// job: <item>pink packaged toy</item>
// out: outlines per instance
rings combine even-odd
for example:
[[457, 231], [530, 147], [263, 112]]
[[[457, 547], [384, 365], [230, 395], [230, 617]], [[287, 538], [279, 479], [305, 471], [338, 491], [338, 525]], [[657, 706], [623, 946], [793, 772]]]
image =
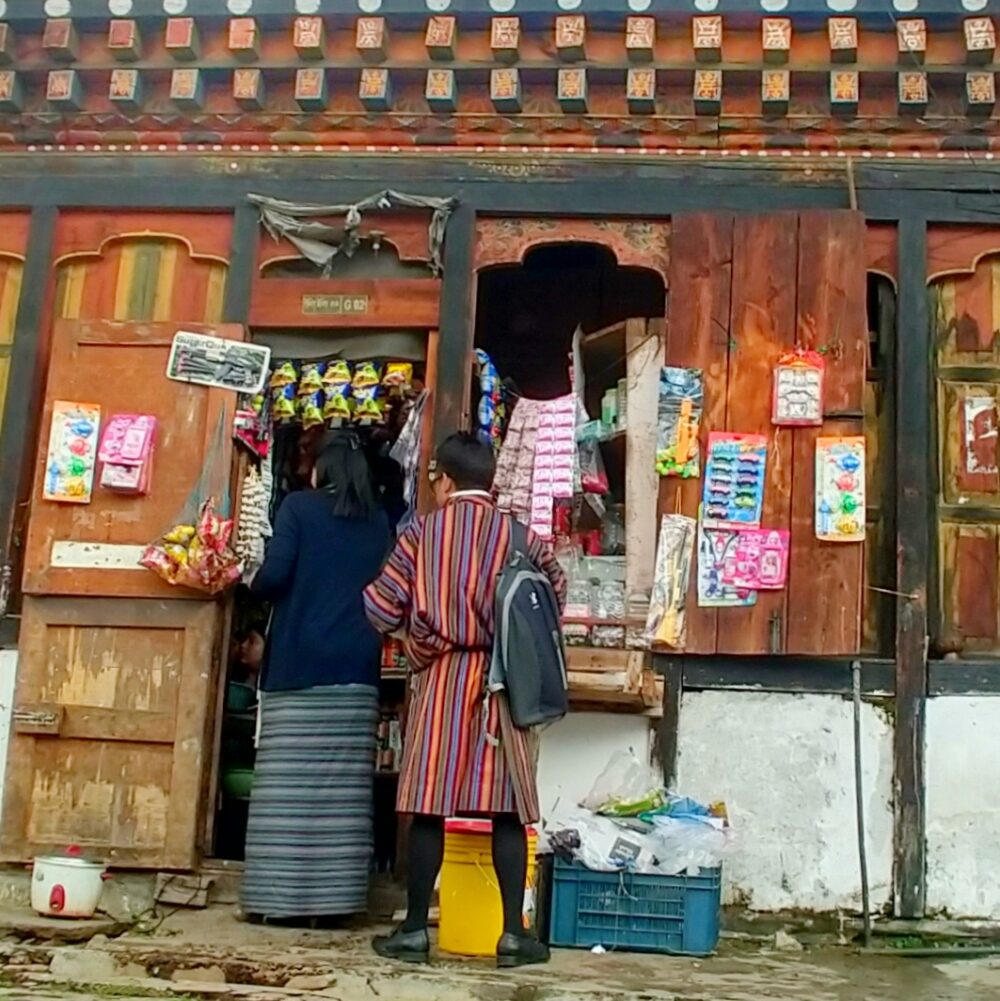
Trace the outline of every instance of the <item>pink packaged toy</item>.
[[100, 483], [101, 487], [118, 492], [143, 495], [148, 492], [151, 479], [153, 444], [157, 420], [154, 416], [128, 414], [112, 416], [106, 425], [101, 438], [98, 457], [102, 465]]

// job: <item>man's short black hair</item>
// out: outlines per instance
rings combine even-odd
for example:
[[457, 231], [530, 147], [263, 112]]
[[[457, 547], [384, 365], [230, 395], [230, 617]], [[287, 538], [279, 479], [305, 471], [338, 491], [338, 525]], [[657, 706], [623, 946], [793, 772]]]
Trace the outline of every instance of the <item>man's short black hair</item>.
[[438, 471], [450, 477], [454, 482], [457, 490], [491, 490], [495, 473], [495, 461], [492, 447], [482, 442], [474, 435], [467, 432], [458, 432], [447, 438], [439, 447], [436, 454], [436, 465]]

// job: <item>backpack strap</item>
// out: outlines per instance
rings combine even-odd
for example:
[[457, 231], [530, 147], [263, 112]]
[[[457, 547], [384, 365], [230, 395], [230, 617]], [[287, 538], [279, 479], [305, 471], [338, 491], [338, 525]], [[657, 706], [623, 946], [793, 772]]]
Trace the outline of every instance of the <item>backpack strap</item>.
[[526, 560], [530, 562], [528, 529], [515, 517], [510, 515], [511, 531], [511, 552], [519, 554]]

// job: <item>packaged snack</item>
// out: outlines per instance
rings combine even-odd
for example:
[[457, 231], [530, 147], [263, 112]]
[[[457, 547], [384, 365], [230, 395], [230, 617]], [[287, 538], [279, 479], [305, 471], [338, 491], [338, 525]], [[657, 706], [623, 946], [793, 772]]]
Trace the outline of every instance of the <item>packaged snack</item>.
[[275, 369], [270, 378], [269, 384], [271, 389], [275, 390], [283, 388], [287, 386], [294, 386], [298, 379], [294, 364], [291, 362], [284, 362]]
[[382, 379], [382, 384], [384, 388], [404, 390], [410, 387], [413, 379], [413, 367], [412, 363], [396, 362], [387, 363], [385, 373]]
[[298, 383], [297, 395], [301, 397], [314, 395], [323, 389], [323, 363], [308, 363], [303, 365], [301, 376]]
[[335, 360], [328, 363], [322, 377], [323, 388], [328, 392], [332, 389], [338, 389], [342, 391], [352, 385], [352, 375], [349, 364], [343, 360]]
[[271, 406], [272, 418], [275, 423], [287, 423], [294, 420], [296, 414], [295, 401], [295, 383], [287, 383], [272, 390]]
[[356, 397], [359, 391], [364, 390], [368, 390], [379, 386], [381, 379], [378, 367], [373, 362], [365, 362], [360, 364], [356, 367], [353, 379], [351, 385]]
[[187, 545], [194, 536], [196, 530], [194, 525], [177, 525], [162, 537], [165, 543], [175, 543]]
[[382, 408], [378, 400], [372, 395], [363, 395], [360, 399], [356, 397], [356, 403], [354, 411], [354, 418], [358, 421], [374, 421], [378, 422], [382, 420], [384, 415]]
[[319, 426], [324, 423], [324, 395], [321, 389], [307, 395], [300, 395], [298, 399], [299, 418], [304, 430]]
[[349, 400], [347, 387], [336, 387], [328, 386], [323, 409], [323, 418], [327, 421], [338, 421], [349, 420], [351, 416], [351, 401]]

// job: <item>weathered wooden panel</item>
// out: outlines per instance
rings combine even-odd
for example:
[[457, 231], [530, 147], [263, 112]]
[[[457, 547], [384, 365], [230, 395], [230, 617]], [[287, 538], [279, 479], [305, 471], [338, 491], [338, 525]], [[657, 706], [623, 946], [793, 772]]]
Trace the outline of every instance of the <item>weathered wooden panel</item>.
[[940, 527], [940, 587], [942, 607], [942, 631], [940, 642], [947, 648], [966, 653], [987, 652], [996, 649], [1000, 637], [998, 579], [999, 556], [998, 551], [998, 525], [968, 525], [945, 522]]
[[[680, 214], [672, 222], [672, 250], [670, 261], [665, 364], [701, 368], [704, 374], [704, 408], [701, 435], [702, 463], [704, 459], [708, 431], [725, 429], [728, 374], [730, 309], [733, 251], [733, 216], [724, 214]], [[696, 582], [694, 573], [686, 609], [687, 651], [693, 653], [714, 653], [716, 649], [718, 613], [716, 609], [698, 607]], [[660, 514], [679, 512], [697, 518], [702, 479], [661, 478], [659, 494]]]
[[163, 868], [187, 868], [194, 865], [199, 821], [204, 802], [199, 794], [205, 757], [211, 657], [218, 633], [221, 606], [208, 602], [107, 600], [99, 598], [25, 598], [14, 718], [33, 712], [47, 713], [58, 721], [53, 732], [32, 734], [16, 727], [8, 760], [1, 855], [11, 861], [77, 844], [120, 865]]
[[[793, 474], [792, 431], [772, 426], [771, 418], [771, 390], [774, 369], [780, 355], [794, 347], [796, 340], [796, 281], [799, 226], [796, 214], [776, 213], [763, 216], [736, 216], [734, 234], [732, 297], [726, 427], [731, 432], [766, 434], [769, 440], [762, 526], [782, 530], [790, 527]], [[718, 652], [738, 654], [780, 653], [784, 648], [787, 626], [788, 589], [759, 592], [754, 607], [719, 610]]]
[[816, 437], [862, 434], [868, 339], [866, 306], [867, 276], [864, 261], [857, 252], [864, 242], [864, 220], [858, 212], [802, 212], [799, 218], [797, 346], [823, 353], [825, 359], [824, 400], [825, 419], [822, 428], [797, 428], [794, 432], [794, 481], [792, 490], [791, 547], [788, 592], [790, 596], [787, 647], [789, 653], [845, 654], [860, 650], [864, 547], [858, 544], [818, 542], [814, 533]]
[[13, 344], [17, 311], [22, 285], [23, 263], [19, 258], [0, 255], [0, 433], [2, 431], [4, 407], [11, 360], [11, 352]]
[[[999, 386], [995, 383], [966, 383], [940, 381], [938, 396], [938, 417], [942, 500], [947, 504], [1000, 506], [1000, 475], [997, 464], [997, 397]], [[979, 418], [970, 420], [971, 426], [967, 434], [966, 401], [993, 401], [991, 409], [989, 402], [980, 405]]]
[[[201, 476], [219, 495], [229, 481], [232, 446], [230, 431], [235, 394], [142, 375], [151, 372], [165, 372], [172, 339], [179, 324], [114, 323], [59, 321], [54, 331], [52, 357], [42, 419], [25, 564], [24, 589], [26, 593], [178, 597], [203, 597], [199, 593], [174, 589], [144, 569], [116, 569], [94, 564], [93, 569], [52, 566], [52, 545], [66, 540], [128, 546], [146, 545], [171, 526], [181, 514]], [[62, 505], [41, 500], [45, 457], [54, 399], [100, 404], [104, 417], [116, 413], [146, 413], [159, 418], [153, 470], [153, 485], [148, 495], [138, 498], [96, 489], [100, 502], [87, 505]], [[243, 338], [243, 329], [235, 325], [208, 327], [185, 323], [185, 327], [235, 339]]]
[[161, 236], [137, 236], [105, 241], [100, 254], [79, 254], [63, 258], [56, 270], [55, 317], [65, 319], [112, 319], [122, 321], [167, 321], [216, 322], [220, 320], [227, 273], [227, 263], [213, 258], [195, 258], [190, 256], [186, 242], [179, 237]]

